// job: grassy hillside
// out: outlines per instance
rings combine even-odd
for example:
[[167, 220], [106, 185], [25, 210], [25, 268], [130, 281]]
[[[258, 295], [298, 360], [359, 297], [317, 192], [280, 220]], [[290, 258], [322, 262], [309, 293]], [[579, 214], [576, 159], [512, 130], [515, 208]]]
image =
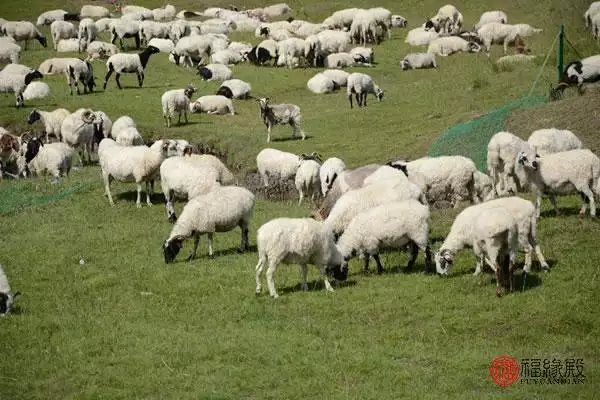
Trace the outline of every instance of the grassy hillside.
[[[597, 265], [599, 228], [598, 220], [577, 218], [578, 198], [559, 198], [563, 214], [556, 218], [546, 203], [538, 228], [540, 243], [553, 271], [544, 275], [536, 262], [528, 290], [496, 299], [491, 275], [472, 277], [473, 256], [466, 250], [458, 257], [449, 278], [403, 272], [408, 256], [393, 251], [381, 257], [388, 274], [363, 276], [359, 259], [351, 262], [351, 277], [332, 294], [326, 294], [314, 268], [309, 271], [310, 292], [300, 292], [298, 267], [281, 266], [274, 277], [281, 297], [254, 296], [255, 251], [238, 255], [239, 232], [215, 235], [216, 259], [208, 259], [204, 238], [196, 261], [183, 262], [192, 243], [187, 243], [174, 265], [165, 266], [160, 247], [172, 228], [166, 219], [162, 195], [154, 194], [154, 207], [135, 208], [134, 184], [112, 184], [116, 206], [111, 208], [102, 193], [99, 166], [90, 166], [73, 173], [55, 188], [46, 177], [0, 184], [0, 209], [11, 210], [22, 205], [38, 205], [0, 215], [0, 263], [4, 264], [13, 287], [24, 292], [14, 316], [0, 320], [0, 399], [67, 398], [217, 398], [222, 399], [295, 398], [360, 399], [417, 397], [422, 398], [593, 398], [600, 371]], [[466, 121], [528, 93], [561, 23], [565, 23], [569, 39], [583, 56], [597, 53], [597, 46], [582, 24], [587, 1], [545, 2], [471, 0], [454, 2], [470, 27], [484, 10], [503, 9], [514, 23], [527, 22], [545, 31], [527, 42], [541, 61], [506, 72], [497, 72], [490, 63], [502, 53], [496, 46], [491, 56], [466, 54], [439, 59], [439, 70], [402, 72], [397, 64], [411, 49], [404, 41], [407, 30], [394, 30], [392, 39], [375, 48], [376, 67], [355, 69], [369, 73], [386, 92], [382, 103], [370, 99], [369, 108], [350, 110], [345, 93], [317, 96], [306, 90], [306, 81], [318, 71], [311, 69], [258, 68], [247, 64], [232, 67], [235, 76], [252, 84], [254, 94], [302, 106], [308, 140], [289, 141], [289, 127], [275, 127], [271, 147], [297, 153], [314, 151], [343, 158], [349, 166], [423, 155], [442, 130], [458, 122]], [[25, 109], [16, 110], [12, 94], [0, 95], [0, 125], [18, 132], [28, 129], [23, 120], [31, 108], [88, 107], [105, 111], [113, 120], [122, 115], [133, 116], [145, 138], [184, 138], [197, 143], [212, 144], [226, 153], [228, 163], [243, 172], [254, 169], [256, 153], [266, 146], [266, 129], [258, 117], [258, 106], [252, 101], [235, 101], [237, 116], [190, 116], [190, 124], [165, 129], [160, 108], [160, 94], [193, 82], [203, 94], [214, 93], [218, 84], [201, 82], [193, 72], [171, 65], [164, 54], [151, 58], [141, 90], [133, 76], [122, 76], [125, 89], [119, 92], [113, 79], [106, 90], [84, 96], [70, 96], [63, 76], [45, 78], [53, 90], [53, 98], [28, 103]], [[517, 358], [584, 359], [585, 385], [538, 385], [518, 383], [502, 390], [489, 379], [488, 367], [494, 357], [507, 353]], [[514, 113], [507, 127], [525, 137], [534, 129], [556, 124], [572, 129], [597, 152], [597, 92], [589, 91], [586, 95]], [[3, 0], [0, 18], [34, 20], [44, 10], [59, 8], [78, 9], [81, 2]], [[291, 201], [269, 202], [257, 201], [250, 238], [253, 245], [257, 227], [279, 216], [307, 216], [311, 207]], [[407, 0], [400, 4], [388, 0], [375, 3], [407, 17], [411, 29], [435, 12], [442, 2]], [[321, 20], [335, 10], [365, 3], [307, 1], [290, 3], [298, 19]], [[437, 249], [449, 229], [457, 210], [435, 210], [431, 237]], [[22, 56], [22, 63], [33, 66], [56, 54], [34, 43]], [[554, 51], [534, 93], [542, 96], [556, 79]], [[177, 10], [229, 5], [227, 0], [208, 3], [174, 1]], [[94, 65], [100, 87], [105, 71], [103, 62]], [[231, 34], [232, 40], [259, 41], [251, 35]], [[237, 6], [252, 7], [265, 4], [250, 0]], [[144, 6], [159, 7], [163, 2], [145, 1]], [[424, 266], [420, 256], [415, 271]], [[82, 255], [86, 266], [77, 264]]]

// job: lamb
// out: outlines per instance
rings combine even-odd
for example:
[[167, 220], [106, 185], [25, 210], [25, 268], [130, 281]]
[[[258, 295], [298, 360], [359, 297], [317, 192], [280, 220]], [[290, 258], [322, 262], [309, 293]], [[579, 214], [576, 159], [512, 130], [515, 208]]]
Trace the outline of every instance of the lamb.
[[311, 200], [314, 204], [315, 196], [316, 194], [318, 197], [320, 186], [320, 175], [319, 173], [322, 162], [319, 155], [313, 152], [312, 155], [301, 154], [298, 168], [295, 177], [295, 186], [299, 193], [299, 204], [301, 204], [305, 195], [311, 196]]
[[251, 85], [241, 80], [237, 79], [231, 79], [223, 82], [219, 87], [216, 93], [217, 95], [221, 95], [231, 99], [248, 99], [253, 97], [250, 94], [251, 89]]
[[490, 265], [494, 265], [496, 276], [496, 296], [501, 297], [500, 285], [502, 281], [502, 267], [504, 260], [508, 257], [508, 266], [510, 286], [510, 290], [513, 291], [514, 281], [513, 270], [519, 243], [518, 230], [518, 224], [514, 217], [502, 207], [490, 208], [483, 205], [477, 205], [466, 208], [455, 218], [450, 231], [439, 250], [434, 256], [438, 273], [442, 275], [448, 275], [448, 266], [452, 264], [456, 253], [466, 247], [472, 247], [477, 260], [477, 269], [481, 271], [481, 267], [486, 259]]
[[402, 70], [411, 69], [418, 69], [437, 68], [435, 54], [423, 53], [408, 53], [405, 57], [400, 63], [401, 68]]
[[78, 153], [80, 161], [80, 166], [84, 166], [84, 153], [87, 153], [87, 163], [91, 164], [91, 153], [94, 140], [97, 142], [103, 138], [102, 125], [101, 117], [97, 116], [93, 110], [81, 108], [65, 117], [61, 125], [61, 141], [73, 147], [78, 148]]
[[440, 32], [445, 35], [451, 35], [459, 33], [462, 27], [463, 21], [463, 16], [454, 5], [445, 5], [439, 9], [437, 14], [432, 18], [426, 22], [424, 27], [427, 31], [435, 28], [436, 32]]
[[25, 41], [24, 49], [27, 50], [28, 40], [36, 39], [43, 47], [47, 47], [47, 40], [31, 22], [27, 21], [9, 21], [2, 26], [1, 31], [4, 36], [8, 36], [12, 37], [16, 41]]
[[110, 205], [114, 207], [114, 203], [110, 190], [110, 182], [114, 179], [121, 181], [135, 181], [137, 188], [137, 197], [136, 204], [137, 208], [141, 208], [141, 200], [142, 182], [146, 183], [146, 202], [148, 206], [152, 205], [150, 198], [152, 183], [157, 177], [161, 163], [167, 158], [167, 154], [170, 144], [170, 140], [158, 140], [151, 147], [143, 146], [121, 146], [112, 139], [108, 138], [104, 138], [100, 143], [98, 149], [99, 163], [101, 167], [105, 190]]
[[438, 33], [432, 30], [426, 31], [423, 27], [418, 27], [409, 31], [405, 40], [405, 42], [413, 46], [422, 46], [429, 45], [431, 42], [440, 37]]
[[339, 158], [334, 157], [326, 160], [322, 164], [319, 171], [319, 178], [321, 186], [321, 192], [324, 198], [325, 197], [333, 184], [333, 182], [337, 177], [340, 174], [346, 169], [345, 163]]
[[373, 80], [369, 75], [361, 73], [353, 73], [348, 77], [347, 88], [347, 94], [351, 110], [353, 107], [352, 98], [352, 94], [354, 94], [359, 107], [367, 106], [367, 95], [370, 93], [374, 95], [379, 103], [383, 98], [384, 92]]
[[337, 87], [341, 88], [342, 87], [347, 87], [348, 78], [350, 75], [349, 73], [338, 69], [328, 69], [321, 72], [321, 73], [331, 79]]
[[25, 154], [25, 160], [28, 166], [28, 170], [34, 174], [39, 175], [46, 171], [50, 173], [54, 178], [51, 184], [58, 184], [61, 174], [68, 175], [70, 171], [73, 151], [72, 147], [65, 143], [58, 142], [54, 143], [48, 143], [44, 145], [40, 139], [34, 137], [27, 143], [27, 150]]
[[475, 53], [481, 51], [481, 46], [475, 42], [469, 41], [457, 36], [452, 36], [448, 37], [440, 37], [430, 42], [427, 51], [428, 54], [437, 54], [441, 56], [447, 56], [455, 53], [462, 52]]
[[480, 18], [479, 22], [474, 26], [472, 32], [476, 32], [483, 26], [488, 23], [493, 23], [508, 24], [508, 18], [506, 13], [502, 11], [489, 11], [483, 13]]
[[198, 69], [198, 73], [204, 80], [209, 81], [213, 80], [216, 81], [226, 81], [232, 79], [233, 75], [232, 71], [225, 65], [216, 63], [217, 64], [209, 64], [205, 66]]
[[60, 9], [53, 10], [47, 11], [39, 15], [36, 24], [37, 26], [46, 25], [51, 25], [52, 22], [60, 20], [63, 21], [79, 21], [79, 14], [69, 13], [67, 11]]
[[204, 113], [211, 114], [222, 115], [226, 114], [235, 115], [235, 111], [232, 100], [224, 96], [220, 95], [205, 95], [207, 96], [202, 96], [195, 101], [189, 104], [189, 108], [191, 113]]
[[123, 40], [125, 38], [134, 38], [135, 42], [135, 48], [140, 49], [139, 27], [139, 22], [122, 19], [114, 20], [110, 25], [111, 39], [111, 43], [114, 45], [118, 37], [120, 46], [123, 51], [124, 47]]
[[533, 132], [530, 136], [527, 141], [530, 145], [535, 147], [538, 154], [542, 156], [549, 153], [554, 153], [576, 149], [583, 149], [583, 144], [570, 130], [561, 130], [554, 128], [549, 129], [540, 129]]
[[238, 51], [227, 49], [211, 54], [211, 61], [213, 64], [234, 65], [239, 63], [243, 61], [243, 55]]
[[54, 135], [57, 139], [61, 140], [61, 129], [62, 123], [67, 116], [71, 114], [67, 109], [59, 108], [52, 111], [44, 111], [36, 109], [32, 110], [27, 119], [27, 123], [31, 125], [37, 121], [39, 121], [43, 124], [46, 135], [46, 142], [49, 142], [49, 136]]
[[138, 54], [127, 54], [121, 53], [110, 56], [106, 63], [107, 69], [107, 73], [104, 80], [103, 88], [105, 91], [109, 79], [113, 72], [116, 72], [115, 80], [119, 89], [122, 89], [120, 82], [120, 77], [121, 73], [136, 73], [138, 80], [139, 86], [142, 87], [144, 79], [144, 71], [151, 55], [159, 52], [158, 48], [152, 46], [151, 45]]
[[257, 168], [260, 175], [263, 180], [265, 188], [269, 186], [269, 177], [283, 182], [295, 177], [297, 171], [301, 161], [300, 157], [292, 153], [282, 151], [270, 148], [265, 148], [259, 152], [256, 158]]
[[20, 291], [13, 292], [9, 284], [8, 280], [4, 271], [4, 267], [0, 264], [0, 316], [6, 316], [11, 312], [15, 298], [20, 295]]
[[495, 22], [491, 22], [484, 25], [477, 30], [477, 34], [483, 41], [486, 51], [489, 53], [492, 43], [503, 43], [504, 53], [506, 54], [508, 50], [508, 44], [514, 42], [518, 37], [521, 38], [529, 37], [535, 34], [541, 33], [542, 29], [533, 28], [533, 27], [527, 24], [520, 24], [512, 25]]
[[83, 5], [81, 9], [79, 14], [81, 18], [88, 18], [97, 19], [106, 18], [110, 17], [110, 13], [108, 9], [104, 7], [100, 6], [92, 5]]
[[334, 12], [330, 17], [326, 18], [322, 23], [330, 29], [341, 29], [345, 28], [350, 29], [350, 28], [355, 16], [361, 9], [357, 8], [348, 8], [350, 9], [345, 9]]
[[292, 138], [295, 138], [298, 130], [299, 130], [303, 140], [307, 139], [302, 127], [302, 116], [300, 107], [293, 104], [269, 104], [269, 98], [261, 98], [255, 100], [259, 103], [260, 113], [260, 117], [267, 127], [267, 142], [270, 142], [271, 136], [271, 130], [274, 125], [278, 125], [289, 124], [292, 128]]
[[334, 242], [333, 236], [323, 224], [310, 218], [276, 218], [262, 225], [257, 232], [258, 262], [256, 266], [256, 293], [260, 294], [261, 290], [260, 276], [264, 268], [268, 264], [266, 275], [270, 296], [274, 298], [278, 298], [273, 277], [275, 271], [280, 263], [288, 264], [297, 263], [301, 265], [302, 290], [308, 290], [307, 277], [307, 264], [314, 264], [318, 266], [327, 291], [332, 292], [334, 291], [326, 276], [329, 271], [333, 272], [334, 278], [339, 281], [347, 280], [348, 269], [342, 267], [344, 261], [342, 256]]
[[95, 23], [93, 19], [89, 18], [85, 18], [81, 20], [79, 25], [77, 39], [78, 37], [80, 45], [79, 52], [80, 52], [87, 48], [91, 42], [92, 42], [96, 39], [98, 31]]
[[0, 61], [15, 63], [15, 64], [19, 62], [19, 56], [22, 48], [18, 45], [4, 40], [0, 42]]
[[186, 125], [188, 123], [187, 112], [190, 107], [190, 100], [192, 96], [197, 90], [191, 84], [186, 87], [187, 88], [170, 90], [163, 93], [161, 100], [163, 115], [167, 127], [171, 128], [171, 119], [177, 111], [178, 115], [178, 124], [181, 124], [181, 114], [183, 113]]
[[75, 26], [70, 22], [65, 21], [57, 20], [50, 25], [50, 29], [55, 51], [57, 48], [57, 44], [60, 39], [70, 39], [76, 37], [76, 33]]
[[537, 218], [539, 218], [541, 209], [542, 194], [549, 194], [557, 216], [559, 212], [556, 202], [556, 195], [578, 192], [581, 196], [582, 205], [579, 213], [582, 217], [586, 213], [588, 201], [590, 205], [590, 215], [596, 216], [595, 196], [600, 196], [600, 159], [588, 149], [577, 149], [557, 153], [547, 154], [542, 157], [530, 158], [525, 152], [521, 151], [516, 159], [524, 168], [527, 181], [531, 183], [533, 191], [536, 195], [536, 208]]
[[177, 13], [175, 7], [172, 5], [168, 4], [160, 8], [157, 8], [152, 10], [153, 19], [156, 21], [170, 21], [174, 19], [175, 19]]
[[536, 151], [528, 142], [523, 140], [509, 132], [498, 132], [491, 138], [487, 148], [487, 171], [492, 179], [495, 192], [500, 196], [511, 193], [515, 194], [524, 189], [524, 185], [526, 184], [522, 169], [515, 168], [517, 163], [517, 156], [521, 151], [525, 152], [534, 160]]
[[37, 70], [33, 70], [33, 71], [24, 76], [20, 74], [0, 74], [0, 92], [13, 92], [15, 96], [16, 102], [16, 108], [24, 106], [23, 94], [26, 88], [33, 80], [38, 79], [42, 79], [43, 75]]
[[195, 197], [186, 204], [180, 216], [163, 245], [164, 259], [167, 264], [173, 262], [182, 247], [184, 240], [194, 235], [194, 247], [187, 261], [191, 261], [195, 258], [201, 235], [208, 234], [209, 257], [214, 258], [213, 245], [213, 237], [215, 232], [227, 232], [239, 226], [241, 230], [241, 239], [240, 252], [249, 249], [248, 231], [255, 204], [255, 196], [247, 189], [235, 186], [215, 187], [211, 192]]
[[93, 41], [88, 45], [86, 50], [88, 54], [87, 60], [92, 61], [98, 59], [107, 59], [111, 56], [120, 52], [114, 44], [100, 41]]
[[431, 254], [428, 240], [430, 229], [431, 220], [429, 207], [415, 200], [405, 200], [396, 202], [387, 203], [358, 213], [351, 221], [337, 243], [338, 247], [346, 262], [358, 253], [364, 254], [364, 271], [368, 272], [369, 258], [373, 257], [377, 264], [377, 273], [383, 273], [383, 267], [379, 258], [379, 252], [384, 248], [393, 248], [400, 249], [410, 245], [410, 255], [407, 270], [411, 270], [416, 260], [420, 248], [425, 257], [425, 271], [430, 270], [431, 260]]
[[174, 51], [175, 45], [172, 40], [168, 39], [158, 38], [153, 38], [148, 42], [148, 46], [152, 46], [157, 48], [159, 49], [161, 53], [165, 53], [170, 54]]
[[336, 84], [331, 78], [326, 75], [322, 73], [318, 73], [307, 81], [307, 88], [312, 92], [318, 94], [332, 93], [334, 91], [339, 88]]

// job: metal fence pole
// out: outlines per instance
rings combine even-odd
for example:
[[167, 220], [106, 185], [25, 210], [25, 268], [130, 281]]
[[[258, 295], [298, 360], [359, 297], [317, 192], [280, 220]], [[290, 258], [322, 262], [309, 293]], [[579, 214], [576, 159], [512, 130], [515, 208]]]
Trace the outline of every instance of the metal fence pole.
[[560, 82], [562, 78], [564, 65], [564, 36], [565, 38], [564, 31], [564, 24], [561, 24], [560, 27], [559, 39], [558, 52], [557, 73], [558, 71], [558, 82]]

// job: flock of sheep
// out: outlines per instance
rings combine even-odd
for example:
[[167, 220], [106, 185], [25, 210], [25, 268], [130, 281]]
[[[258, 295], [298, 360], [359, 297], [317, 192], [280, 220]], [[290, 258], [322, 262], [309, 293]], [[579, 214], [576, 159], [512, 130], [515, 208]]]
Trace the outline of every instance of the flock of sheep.
[[[533, 251], [545, 271], [549, 268], [537, 243], [536, 223], [540, 213], [542, 195], [548, 195], [556, 209], [556, 194], [580, 193], [582, 200], [581, 214], [596, 214], [595, 197], [600, 195], [600, 160], [571, 131], [552, 128], [537, 130], [525, 141], [508, 132], [498, 132], [488, 143], [488, 175], [477, 170], [473, 161], [463, 156], [424, 157], [413, 161], [401, 160], [349, 169], [339, 157], [323, 160], [317, 153], [297, 155], [266, 147], [256, 156], [257, 167], [265, 186], [280, 180], [294, 179], [301, 203], [305, 197], [324, 197], [320, 207], [310, 218], [276, 218], [257, 230], [256, 293], [261, 291], [260, 275], [265, 268], [270, 296], [277, 297], [273, 275], [280, 262], [301, 264], [303, 290], [307, 288], [307, 264], [318, 265], [327, 290], [333, 291], [327, 275], [343, 282], [348, 276], [348, 260], [361, 255], [366, 270], [372, 256], [380, 273], [383, 268], [378, 254], [383, 248], [409, 249], [409, 268], [413, 267], [420, 249], [424, 253], [426, 272], [435, 264], [436, 273], [446, 275], [458, 250], [471, 246], [477, 258], [476, 276], [487, 263], [496, 274], [498, 296], [505, 282], [513, 290], [513, 272], [517, 249], [522, 246], [526, 254], [523, 284], [532, 264]], [[353, 45], [375, 45], [390, 37], [392, 27], [407, 27], [406, 19], [383, 8], [340, 10], [320, 23], [295, 20], [264, 22], [292, 11], [285, 3], [246, 11], [209, 8], [203, 12], [179, 11], [170, 5], [157, 9], [116, 5], [123, 16], [114, 19], [107, 8], [84, 5], [78, 15], [59, 9], [40, 14], [36, 25], [50, 25], [56, 51], [86, 51], [89, 58], [54, 58], [44, 61], [37, 70], [17, 63], [21, 48], [16, 42], [36, 39], [46, 47], [47, 41], [32, 22], [0, 20], [0, 59], [11, 62], [0, 73], [0, 91], [14, 92], [18, 107], [27, 99], [27, 90], [45, 75], [64, 74], [71, 91], [82, 83], [84, 92], [94, 92], [93, 61], [106, 58], [105, 90], [112, 73], [120, 89], [120, 74], [136, 74], [141, 88], [151, 55], [166, 52], [173, 63], [196, 68], [202, 79], [222, 81], [217, 93], [190, 101], [197, 90], [194, 86], [166, 91], [160, 99], [166, 126], [170, 127], [176, 114], [187, 123], [187, 112], [235, 115], [232, 99], [256, 99], [269, 143], [273, 125], [288, 124], [305, 139], [300, 107], [293, 104], [270, 104], [269, 99], [252, 97], [250, 84], [235, 78], [227, 65], [248, 61], [260, 66], [272, 60], [278, 67], [321, 66], [328, 68], [307, 81], [308, 90], [325, 94], [346, 86], [350, 105], [367, 106], [367, 94], [372, 94], [381, 102], [384, 91], [365, 73], [346, 73], [342, 67], [374, 65], [373, 49]], [[195, 258], [201, 235], [206, 234], [211, 258], [214, 233], [241, 229], [240, 250], [246, 250], [256, 196], [237, 184], [235, 177], [216, 156], [194, 154], [194, 146], [184, 139], [163, 139], [146, 144], [132, 117], [122, 116], [113, 122], [103, 111], [81, 108], [72, 113], [63, 108], [51, 111], [33, 109], [27, 116], [28, 123], [42, 122], [46, 137], [18, 136], [0, 128], [0, 161], [4, 175], [18, 177], [49, 172], [57, 184], [60, 176], [69, 173], [74, 150], [78, 148], [81, 167], [96, 147], [108, 202], [114, 206], [109, 184], [114, 180], [136, 182], [138, 208], [143, 185], [148, 206], [155, 181], [159, 180], [165, 197], [167, 218], [175, 224], [162, 246], [166, 264], [174, 261], [186, 239], [193, 237], [195, 242], [188, 260]], [[477, 52], [496, 43], [507, 46], [542, 31], [527, 24], [509, 25], [506, 13], [499, 11], [485, 12], [471, 32], [465, 32], [463, 16], [454, 6], [445, 5], [422, 26], [409, 31], [405, 42], [415, 46], [429, 46], [426, 53], [409, 53], [399, 64], [404, 69], [436, 67], [435, 55], [445, 56], [458, 52]], [[431, 225], [430, 204], [442, 201], [458, 208], [463, 200], [473, 203], [457, 216], [447, 238], [432, 256], [429, 235]], [[599, 55], [566, 65], [562, 88], [600, 79]], [[7, 314], [15, 297], [0, 266], [0, 314]], [[253, 32], [264, 40], [256, 45], [230, 41], [226, 34], [232, 30]], [[120, 53], [114, 42], [133, 37], [136, 47], [145, 46], [139, 53]], [[586, 22], [595, 27], [600, 7], [592, 5], [585, 16]], [[178, 218], [173, 205], [174, 196], [189, 199]], [[536, 205], [515, 195], [528, 189], [537, 194]], [[112, 44], [98, 41], [98, 32], [110, 31]], [[200, 22], [185, 19], [196, 15], [211, 18]], [[508, 265], [508, 280], [503, 276], [504, 264]], [[29, 98], [44, 97], [33, 92]], [[34, 91], [47, 92], [41, 85]], [[77, 30], [71, 21], [80, 21]]]

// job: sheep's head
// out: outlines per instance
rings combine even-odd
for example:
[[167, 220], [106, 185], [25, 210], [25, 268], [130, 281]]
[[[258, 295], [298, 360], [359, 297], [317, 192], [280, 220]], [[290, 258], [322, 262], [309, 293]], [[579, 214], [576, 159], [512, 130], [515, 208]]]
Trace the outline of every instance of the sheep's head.
[[347, 280], [348, 274], [348, 265], [345, 261], [341, 264], [332, 265], [328, 265], [326, 270], [328, 274], [334, 277], [334, 279], [341, 282]]
[[269, 103], [269, 99], [270, 100], [267, 96], [267, 98], [259, 98], [255, 100], [258, 102], [261, 109], [266, 109]]
[[268, 27], [262, 27], [261, 26], [260, 31], [259, 35], [267, 37], [268, 36], [270, 32], [270, 28]]
[[535, 170], [539, 169], [539, 161], [540, 157], [535, 151], [531, 152], [520, 151], [517, 156], [517, 161], [519, 165], [521, 165], [527, 169], [528, 168]]
[[190, 84], [185, 88], [184, 93], [185, 95], [189, 100], [197, 90], [196, 89], [192, 84]]
[[389, 161], [389, 162], [384, 165], [386, 165], [401, 171], [407, 176], [408, 176], [407, 164], [406, 162], [398, 161]]
[[377, 86], [375, 86], [375, 95], [378, 101], [381, 102], [384, 96], [384, 90], [380, 88]]
[[27, 143], [27, 149], [25, 153], [25, 161], [27, 164], [35, 158], [39, 152], [41, 147], [43, 147], [43, 142], [37, 137], [32, 137]]
[[441, 250], [436, 253], [434, 257], [436, 266], [436, 270], [438, 274], [443, 275], [448, 275], [450, 265], [454, 264], [453, 263], [454, 255], [450, 250]]
[[197, 74], [201, 76], [203, 80], [207, 80], [211, 79], [213, 75], [211, 70], [208, 68], [204, 67], [200, 67], [198, 70]]
[[202, 107], [200, 103], [201, 102], [195, 101], [194, 102], [190, 102], [189, 107], [189, 112], [194, 113], [201, 113], [202, 111]]
[[565, 68], [561, 81], [569, 85], [579, 85], [583, 83], [583, 63], [579, 60], [577, 60], [568, 64]]
[[433, 20], [427, 20], [423, 26], [425, 31], [429, 31], [433, 29], [437, 31], [436, 25], [434, 24]]
[[481, 50], [481, 46], [477, 43], [473, 41], [470, 41], [467, 46], [468, 46], [468, 52], [469, 52], [473, 53], [478, 52]]
[[9, 314], [11, 312], [14, 301], [15, 298], [21, 294], [18, 291], [14, 293], [10, 292], [6, 293], [0, 293], [0, 316], [5, 316]]
[[172, 263], [183, 246], [184, 237], [176, 237], [170, 240], [166, 240], [162, 246], [164, 258], [166, 264]]
[[410, 62], [409, 60], [405, 58], [400, 62], [400, 66], [402, 70], [406, 70], [410, 68], [411, 66]]
[[87, 124], [93, 124], [96, 118], [96, 115], [92, 110], [88, 109], [81, 114], [81, 118], [83, 122]]
[[156, 54], [160, 52], [160, 49], [154, 46], [148, 46], [146, 50], [144, 50], [150, 54]]
[[32, 124], [41, 119], [41, 115], [37, 109], [35, 109], [31, 111], [31, 112], [28, 116], [26, 120], [26, 121], [28, 124]]
[[176, 65], [179, 65], [180, 63], [180, 55], [176, 54], [174, 51], [170, 53], [170, 57], [172, 57]]

